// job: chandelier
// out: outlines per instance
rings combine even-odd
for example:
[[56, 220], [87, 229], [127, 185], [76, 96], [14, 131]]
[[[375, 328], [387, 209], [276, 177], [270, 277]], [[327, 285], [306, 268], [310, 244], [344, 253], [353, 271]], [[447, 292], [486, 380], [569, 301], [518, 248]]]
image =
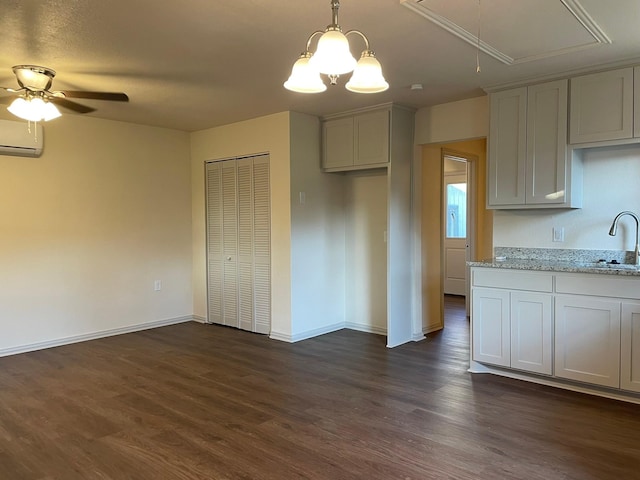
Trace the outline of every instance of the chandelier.
[[[331, 85], [335, 85], [340, 75], [353, 72], [350, 79], [345, 86], [347, 90], [358, 93], [375, 93], [387, 90], [389, 86], [382, 74], [381, 66], [370, 47], [367, 37], [361, 32], [357, 30], [351, 30], [344, 33], [338, 23], [338, 10], [340, 6], [339, 0], [331, 0], [332, 22], [324, 31], [315, 31], [309, 36], [305, 50], [294, 64], [289, 79], [284, 83], [284, 87], [292, 91], [303, 93], [317, 93], [325, 91], [327, 87], [319, 74], [327, 75]], [[364, 39], [365, 47], [358, 61], [352, 56], [347, 36], [356, 35]], [[315, 52], [310, 51], [312, 40], [320, 34]]]

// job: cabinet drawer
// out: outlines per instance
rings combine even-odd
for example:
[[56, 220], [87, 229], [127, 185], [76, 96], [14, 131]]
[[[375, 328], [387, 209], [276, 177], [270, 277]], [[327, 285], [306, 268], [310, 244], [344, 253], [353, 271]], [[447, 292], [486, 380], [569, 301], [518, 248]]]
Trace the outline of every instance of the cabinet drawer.
[[523, 290], [543, 292], [553, 292], [553, 275], [549, 273], [527, 272], [513, 270], [490, 268], [474, 268], [472, 271], [472, 281], [474, 286], [482, 286], [496, 288], [504, 288], [514, 290]]
[[556, 293], [563, 293], [607, 297], [623, 298], [640, 299], [640, 277], [613, 277], [602, 275], [557, 275], [556, 280]]

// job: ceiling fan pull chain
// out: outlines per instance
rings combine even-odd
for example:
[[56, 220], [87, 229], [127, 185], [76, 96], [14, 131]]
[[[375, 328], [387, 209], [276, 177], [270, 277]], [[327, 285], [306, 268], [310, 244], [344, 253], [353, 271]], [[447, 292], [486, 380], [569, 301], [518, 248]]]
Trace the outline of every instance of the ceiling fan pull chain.
[[476, 69], [476, 73], [480, 73], [481, 71], [479, 56], [480, 49], [480, 45], [481, 19], [481, 0], [478, 0], [478, 19], [477, 24], [478, 22], [477, 29], [478, 27], [477, 38], [477, 47], [476, 58], [477, 64]]

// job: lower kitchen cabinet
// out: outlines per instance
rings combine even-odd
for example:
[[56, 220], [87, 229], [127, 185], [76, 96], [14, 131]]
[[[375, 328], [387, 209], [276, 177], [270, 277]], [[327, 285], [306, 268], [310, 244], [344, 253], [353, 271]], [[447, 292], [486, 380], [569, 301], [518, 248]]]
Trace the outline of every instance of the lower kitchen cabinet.
[[552, 371], [552, 296], [548, 294], [485, 288], [474, 288], [472, 296], [473, 346], [473, 357], [475, 361], [537, 373], [551, 375]]
[[636, 392], [640, 392], [640, 303], [624, 302], [622, 306], [621, 343], [621, 358], [620, 385], [622, 389]]
[[473, 328], [472, 334], [473, 360], [500, 366], [510, 366], [510, 339], [509, 304], [510, 295], [508, 290], [481, 288], [475, 288], [472, 292], [472, 314]]
[[510, 322], [511, 326], [511, 367], [517, 369], [548, 375], [552, 375], [552, 331], [553, 327], [552, 296], [548, 294], [521, 292], [511, 292]]
[[609, 299], [574, 296], [557, 296], [555, 300], [555, 373], [557, 377], [580, 381], [598, 385], [616, 388], [620, 386], [620, 360], [621, 302]]
[[[614, 398], [631, 398], [640, 404], [640, 304], [640, 275], [607, 275], [587, 273], [569, 273], [506, 268], [486, 268], [472, 265], [471, 272], [472, 289], [471, 318], [471, 371], [511, 375], [507, 370], [512, 370], [517, 377], [568, 388], [604, 392], [603, 386], [616, 392]], [[538, 374], [547, 376], [542, 381]]]

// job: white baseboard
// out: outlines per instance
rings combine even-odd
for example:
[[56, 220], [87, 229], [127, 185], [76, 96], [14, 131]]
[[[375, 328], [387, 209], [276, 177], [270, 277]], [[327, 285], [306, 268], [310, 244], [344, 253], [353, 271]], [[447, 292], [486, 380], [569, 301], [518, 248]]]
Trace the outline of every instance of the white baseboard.
[[41, 342], [0, 349], [0, 357], [18, 354], [76, 343], [129, 333], [192, 321], [198, 321], [193, 315], [186, 316], [154, 321], [123, 327], [67, 337]]
[[192, 320], [199, 323], [206, 324], [207, 322], [207, 321], [206, 317], [198, 315], [193, 315], [192, 318]]
[[273, 339], [290, 343], [294, 343], [300, 341], [314, 337], [325, 334], [340, 330], [345, 328], [345, 324], [341, 322], [339, 323], [320, 328], [303, 332], [293, 335], [286, 334], [278, 332], [272, 330], [269, 336], [272, 340]]
[[591, 385], [575, 383], [554, 377], [546, 377], [509, 370], [505, 370], [498, 367], [493, 367], [476, 362], [472, 360], [467, 371], [473, 374], [493, 374], [509, 378], [526, 381], [547, 386], [555, 387], [576, 392], [594, 395], [606, 398], [640, 404], [640, 394]]
[[424, 340], [427, 338], [424, 334], [420, 333], [413, 333], [411, 339], [412, 341], [416, 342]]
[[345, 322], [345, 328], [353, 330], [362, 332], [369, 333], [386, 336], [387, 332], [385, 328], [371, 326], [371, 325], [360, 324], [352, 322]]

